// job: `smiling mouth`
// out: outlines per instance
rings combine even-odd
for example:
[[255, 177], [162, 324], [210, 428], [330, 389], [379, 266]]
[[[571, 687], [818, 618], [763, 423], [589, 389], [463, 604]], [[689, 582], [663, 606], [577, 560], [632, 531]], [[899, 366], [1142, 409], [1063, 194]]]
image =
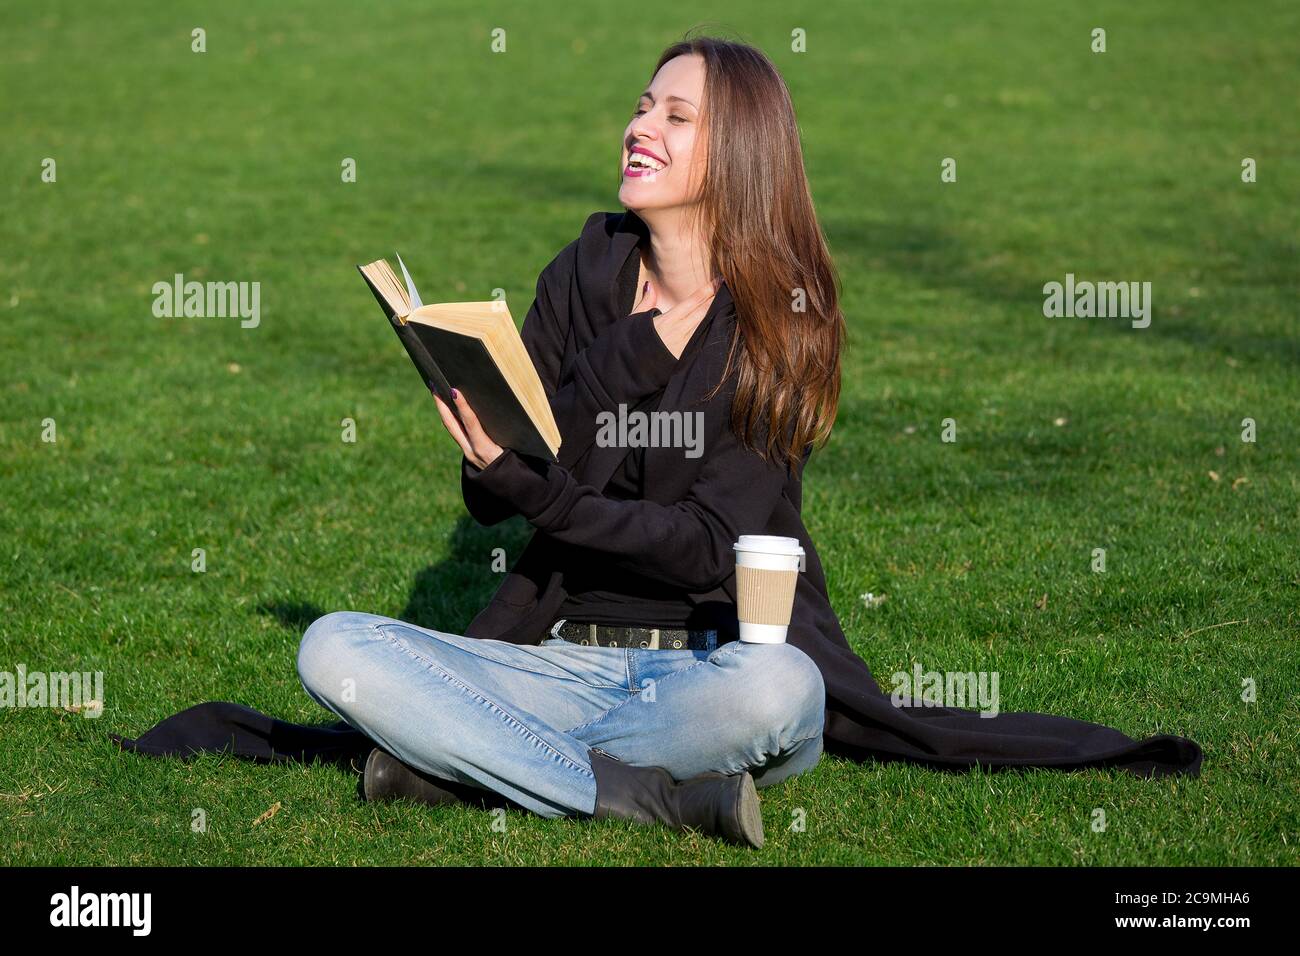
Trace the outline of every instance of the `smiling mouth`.
[[648, 176], [658, 172], [665, 168], [666, 164], [662, 163], [657, 160], [642, 153], [634, 152], [629, 156], [629, 160], [624, 169], [624, 177], [637, 178]]

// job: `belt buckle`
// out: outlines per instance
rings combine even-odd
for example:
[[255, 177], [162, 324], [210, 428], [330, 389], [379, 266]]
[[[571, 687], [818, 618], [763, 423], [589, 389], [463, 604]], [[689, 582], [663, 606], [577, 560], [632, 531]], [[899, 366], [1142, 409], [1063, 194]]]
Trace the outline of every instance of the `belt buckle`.
[[[652, 649], [657, 650], [661, 648], [660, 628], [636, 628], [628, 626], [624, 628], [624, 633], [628, 636], [627, 645], [630, 648], [641, 649]], [[635, 630], [648, 631], [650, 636], [648, 641], [644, 641], [634, 644], [632, 635]]]
[[[579, 625], [585, 629], [588, 636], [585, 638], [563, 638], [566, 640], [584, 646], [599, 646], [596, 624], [591, 623], [584, 625]], [[557, 631], [568, 619], [562, 619], [556, 627]]]

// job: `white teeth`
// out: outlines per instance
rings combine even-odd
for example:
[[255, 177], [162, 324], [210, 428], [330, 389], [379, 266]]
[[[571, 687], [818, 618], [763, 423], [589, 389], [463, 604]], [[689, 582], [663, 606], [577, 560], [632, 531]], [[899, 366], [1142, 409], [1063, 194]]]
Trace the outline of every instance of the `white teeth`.
[[640, 164], [656, 171], [664, 169], [665, 165], [657, 160], [643, 153], [634, 153], [630, 155], [629, 164]]

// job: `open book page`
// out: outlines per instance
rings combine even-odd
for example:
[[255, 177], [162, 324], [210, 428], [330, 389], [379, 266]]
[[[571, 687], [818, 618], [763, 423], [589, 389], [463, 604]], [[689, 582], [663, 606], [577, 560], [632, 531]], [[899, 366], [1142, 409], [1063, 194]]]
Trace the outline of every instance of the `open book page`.
[[416, 289], [409, 273], [399, 254], [394, 253], [397, 257], [404, 278], [411, 310], [422, 307], [423, 304]]

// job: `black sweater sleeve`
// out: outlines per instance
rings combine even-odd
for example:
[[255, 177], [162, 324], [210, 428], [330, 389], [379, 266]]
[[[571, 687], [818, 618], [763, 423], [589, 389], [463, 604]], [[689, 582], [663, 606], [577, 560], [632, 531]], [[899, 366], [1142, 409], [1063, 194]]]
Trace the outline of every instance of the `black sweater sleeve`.
[[567, 468], [508, 450], [476, 475], [475, 481], [502, 499], [512, 502], [531, 524], [559, 541], [601, 552], [612, 565], [693, 592], [707, 592], [721, 585], [734, 571], [733, 544], [741, 533], [763, 533], [787, 482], [787, 468], [745, 448], [727, 427], [684, 499], [669, 506], [646, 500], [608, 499], [592, 486], [580, 484]]
[[[564, 261], [568, 248], [539, 277], [535, 299], [525, 319], [521, 336], [542, 382], [566, 450], [577, 457], [595, 441], [599, 412], [616, 412], [619, 404], [633, 405], [666, 386], [679, 360], [666, 347], [653, 324], [658, 308], [636, 313], [609, 325], [575, 359], [572, 376], [561, 386], [558, 381], [568, 332], [568, 317], [557, 310], [548, 288], [548, 277], [572, 266]], [[481, 472], [462, 455], [460, 484], [468, 511], [480, 525], [493, 525], [519, 512], [516, 504], [494, 492], [491, 485], [479, 479]]]

